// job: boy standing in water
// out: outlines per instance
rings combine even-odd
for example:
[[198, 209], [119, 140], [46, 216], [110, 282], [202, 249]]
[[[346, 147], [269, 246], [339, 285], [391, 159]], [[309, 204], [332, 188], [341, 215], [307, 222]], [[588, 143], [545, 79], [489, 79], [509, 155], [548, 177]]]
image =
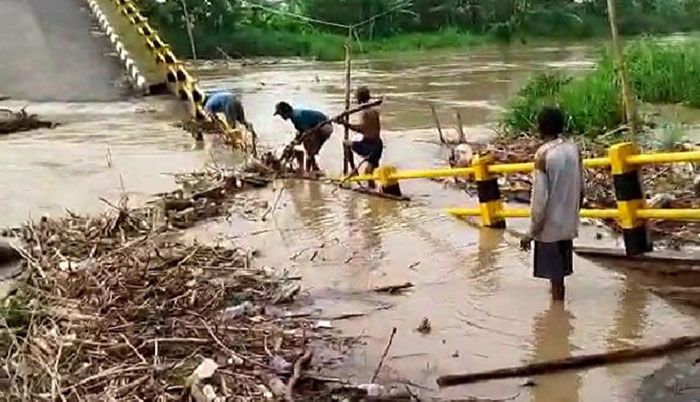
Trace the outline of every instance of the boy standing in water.
[[534, 277], [551, 280], [552, 299], [563, 301], [565, 294], [564, 278], [573, 272], [573, 241], [578, 235], [579, 212], [584, 192], [581, 155], [577, 145], [560, 137], [564, 130], [564, 116], [560, 109], [545, 106], [538, 115], [538, 130], [544, 143], [535, 154], [535, 165], [531, 204], [531, 223], [529, 231], [525, 238], [521, 240], [521, 247], [528, 251], [533, 238], [535, 243], [534, 254]]
[[[380, 112], [375, 106], [362, 111], [360, 115], [360, 124], [351, 124], [342, 119], [337, 122], [340, 124], [346, 125], [349, 129], [362, 135], [362, 139], [358, 141], [347, 141], [344, 145], [349, 147], [356, 153], [367, 160], [367, 167], [364, 174], [370, 175], [378, 167], [383, 151], [383, 143], [381, 137]], [[363, 86], [356, 89], [356, 100], [359, 105], [369, 103], [371, 99], [370, 91], [367, 87]], [[369, 182], [370, 187], [374, 187], [374, 182]]]

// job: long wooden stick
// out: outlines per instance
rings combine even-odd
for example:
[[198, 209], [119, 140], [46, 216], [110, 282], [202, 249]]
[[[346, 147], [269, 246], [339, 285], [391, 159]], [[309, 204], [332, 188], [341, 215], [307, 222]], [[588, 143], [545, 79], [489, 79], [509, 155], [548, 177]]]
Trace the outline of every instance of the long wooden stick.
[[555, 373], [568, 370], [590, 368], [604, 365], [617, 364], [661, 356], [672, 352], [700, 347], [700, 336], [673, 338], [667, 342], [659, 345], [623, 349], [611, 352], [577, 356], [547, 361], [520, 366], [473, 373], [448, 375], [442, 376], [437, 379], [437, 383], [441, 387], [453, 386], [483, 381]]
[[393, 327], [392, 331], [387, 344], [385, 348], [378, 364], [370, 380], [370, 383], [374, 383], [382, 367], [387, 356], [397, 331], [397, 327]]
[[462, 144], [462, 143], [466, 143], [466, 135], [464, 131], [463, 122], [461, 114], [459, 110], [456, 111], [456, 116], [457, 124], [459, 135], [459, 143]]
[[637, 133], [638, 128], [636, 110], [636, 103], [633, 91], [631, 87], [622, 49], [620, 42], [616, 19], [616, 11], [615, 0], [607, 0], [609, 19], [611, 30], [613, 51], [617, 67], [622, 89], [622, 96], [624, 104], [626, 120], [630, 127], [630, 130], [633, 135]]
[[[351, 73], [351, 55], [349, 43], [344, 44], [345, 52], [345, 66], [346, 70], [345, 81], [345, 112], [349, 112], [350, 106]], [[344, 158], [343, 163], [343, 173], [347, 174], [349, 170], [354, 170], [355, 166], [352, 152], [348, 148], [344, 146], [343, 151]], [[349, 140], [349, 127], [345, 124], [344, 131], [344, 141]], [[352, 39], [349, 31], [348, 42]], [[349, 118], [346, 118], [346, 123], [349, 123]]]
[[294, 402], [295, 400], [293, 396], [295, 386], [302, 374], [302, 370], [304, 366], [308, 364], [311, 359], [312, 355], [311, 351], [307, 350], [302, 356], [298, 358], [296, 362], [294, 363], [293, 374], [288, 383], [285, 393], [285, 402]]
[[369, 158], [364, 158], [357, 166], [353, 167], [353, 170], [348, 174], [338, 183], [337, 187], [332, 190], [330, 194], [334, 194], [337, 190], [337, 189], [342, 187], [346, 182], [359, 173], [359, 169], [366, 163], [369, 161]]

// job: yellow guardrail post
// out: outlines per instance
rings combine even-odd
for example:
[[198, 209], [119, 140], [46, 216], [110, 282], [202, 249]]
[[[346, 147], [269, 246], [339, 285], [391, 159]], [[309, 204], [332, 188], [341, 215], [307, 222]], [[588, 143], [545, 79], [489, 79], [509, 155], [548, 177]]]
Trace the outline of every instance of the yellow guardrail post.
[[619, 215], [618, 219], [623, 231], [623, 237], [627, 255], [636, 255], [651, 251], [653, 247], [646, 220], [639, 218], [638, 211], [646, 207], [642, 183], [638, 166], [629, 163], [629, 158], [638, 154], [637, 147], [631, 143], [623, 143], [614, 145], [609, 148], [609, 155], [613, 180]]
[[474, 176], [477, 186], [478, 197], [480, 205], [480, 214], [482, 226], [496, 228], [505, 228], [505, 219], [499, 216], [503, 209], [503, 204], [496, 176], [492, 175], [489, 171], [489, 167], [493, 162], [493, 158], [489, 156], [483, 156], [477, 155], [472, 162], [472, 166], [474, 170]]
[[379, 185], [383, 193], [396, 196], [403, 196], [400, 188], [399, 181], [391, 177], [397, 172], [396, 166], [388, 166], [381, 166], [375, 169], [373, 173], [374, 179]]

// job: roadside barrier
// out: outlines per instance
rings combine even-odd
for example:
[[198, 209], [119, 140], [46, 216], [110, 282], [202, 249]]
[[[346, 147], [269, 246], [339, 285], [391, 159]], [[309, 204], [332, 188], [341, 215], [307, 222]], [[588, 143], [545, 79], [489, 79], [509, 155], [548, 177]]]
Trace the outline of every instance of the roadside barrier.
[[188, 104], [191, 115], [198, 119], [202, 120], [206, 118], [203, 107], [204, 93], [198, 86], [196, 82], [180, 60], [176, 57], [170, 47], [150, 25], [147, 18], [142, 15], [137, 5], [130, 0], [113, 0], [119, 12], [134, 26], [149, 50], [158, 68], [162, 81], [167, 87], [169, 91]]
[[[617, 209], [581, 209], [581, 216], [589, 218], [617, 219], [623, 230], [625, 248], [628, 255], [635, 255], [651, 251], [653, 247], [647, 224], [648, 219], [673, 220], [700, 220], [700, 209], [647, 209], [639, 168], [643, 165], [652, 164], [665, 164], [685, 162], [700, 163], [700, 151], [643, 154], [639, 154], [637, 147], [631, 143], [615, 144], [609, 148], [607, 157], [588, 159], [583, 160], [585, 168], [610, 168], [617, 202]], [[447, 212], [456, 216], [473, 216], [480, 217], [481, 225], [487, 227], [504, 228], [506, 218], [525, 218], [530, 216], [530, 208], [505, 208], [496, 177], [497, 174], [518, 173], [528, 173], [534, 171], [534, 162], [507, 164], [495, 164], [490, 156], [477, 156], [472, 159], [472, 167], [398, 171], [394, 167], [386, 166], [376, 169], [372, 175], [357, 176], [347, 180], [355, 182], [374, 180], [383, 188], [391, 184], [399, 191], [398, 182], [402, 180], [428, 178], [455, 177], [473, 177], [476, 182], [479, 204], [478, 208], [449, 208]]]
[[[229, 143], [236, 149], [250, 150], [254, 145], [254, 134], [247, 128], [230, 127], [225, 116], [206, 113], [204, 108], [205, 94], [182, 61], [177, 58], [169, 45], [150, 24], [148, 20], [140, 11], [135, 1], [129, 0], [86, 0], [100, 26], [109, 37], [133, 82], [146, 93], [157, 93], [170, 92], [182, 101], [189, 115], [200, 122], [213, 124], [221, 134], [225, 135]], [[130, 47], [143, 71], [139, 70], [135, 59], [131, 57], [124, 44], [125, 39]], [[124, 39], [120, 39], [115, 28], [116, 27]], [[112, 18], [112, 24], [108, 21]]]

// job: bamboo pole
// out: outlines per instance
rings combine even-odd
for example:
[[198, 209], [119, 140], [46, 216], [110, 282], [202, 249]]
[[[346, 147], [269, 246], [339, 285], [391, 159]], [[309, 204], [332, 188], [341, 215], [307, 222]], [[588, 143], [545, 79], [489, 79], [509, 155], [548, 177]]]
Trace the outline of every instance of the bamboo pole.
[[[351, 54], [349, 42], [351, 39], [351, 33], [349, 33], [348, 42], [344, 44], [345, 52], [345, 112], [347, 113], [350, 108], [351, 73]], [[345, 144], [349, 139], [350, 132], [347, 124], [344, 128], [343, 156], [344, 154], [343, 167], [343, 173], [346, 174], [350, 171], [355, 170], [355, 165], [352, 152], [349, 147], [345, 146]], [[349, 115], [346, 118], [346, 123], [349, 122]]]
[[621, 81], [623, 103], [625, 108], [625, 114], [626, 122], [630, 125], [630, 130], [633, 135], [638, 132], [638, 126], [636, 110], [636, 103], [634, 93], [630, 85], [628, 73], [624, 59], [623, 51], [618, 32], [615, 0], [607, 0], [609, 19], [611, 29], [612, 41], [612, 46], [620, 81]]
[[566, 358], [535, 363], [520, 366], [466, 374], [447, 375], [438, 377], [437, 382], [440, 387], [454, 386], [496, 379], [500, 379], [558, 373], [562, 371], [588, 368], [614, 364], [619, 364], [662, 356], [674, 352], [696, 348], [700, 345], [700, 336], [672, 338], [666, 343], [645, 347], [628, 348], [606, 353], [576, 356]]
[[195, 43], [193, 34], [192, 29], [192, 22], [190, 18], [185, 0], [181, 0], [182, 5], [184, 14], [186, 21], [186, 28], [191, 47], [192, 56], [194, 60], [197, 60], [197, 56]]
[[429, 102], [429, 106], [436, 126], [441, 143], [446, 144], [446, 140], [444, 137], [439, 119], [435, 106], [432, 102]]
[[456, 110], [457, 129], [459, 134], [459, 142], [460, 144], [468, 142], [466, 140], [466, 135], [464, 131], [463, 122], [461, 114], [459, 110]]

